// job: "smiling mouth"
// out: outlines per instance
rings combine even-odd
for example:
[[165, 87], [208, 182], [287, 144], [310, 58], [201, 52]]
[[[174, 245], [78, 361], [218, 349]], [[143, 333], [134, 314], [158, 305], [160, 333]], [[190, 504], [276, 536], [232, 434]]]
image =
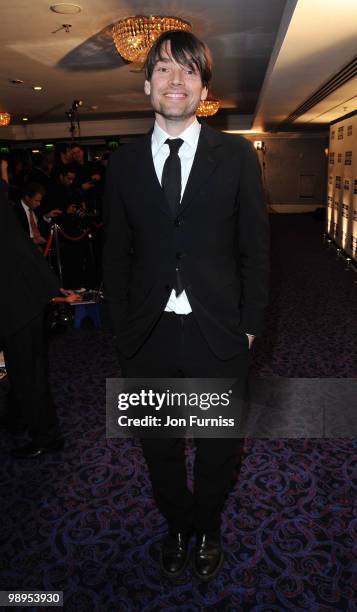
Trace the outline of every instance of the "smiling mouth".
[[165, 97], [173, 99], [183, 99], [187, 96], [186, 95], [185, 93], [168, 93], [164, 94]]

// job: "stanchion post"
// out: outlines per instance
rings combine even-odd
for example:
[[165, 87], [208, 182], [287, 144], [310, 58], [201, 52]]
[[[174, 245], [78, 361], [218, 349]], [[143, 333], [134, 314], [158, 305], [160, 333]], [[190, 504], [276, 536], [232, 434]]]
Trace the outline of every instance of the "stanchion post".
[[52, 225], [53, 229], [54, 241], [55, 245], [56, 261], [58, 270], [58, 274], [62, 287], [63, 285], [63, 277], [62, 266], [59, 241], [58, 232], [59, 227], [56, 223]]

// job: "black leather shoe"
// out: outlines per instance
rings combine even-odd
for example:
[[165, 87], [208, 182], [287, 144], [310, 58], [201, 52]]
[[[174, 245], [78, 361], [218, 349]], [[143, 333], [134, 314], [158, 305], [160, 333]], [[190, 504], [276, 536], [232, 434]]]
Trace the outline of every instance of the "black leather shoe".
[[14, 456], [20, 458], [35, 458], [47, 453], [57, 452], [63, 449], [64, 445], [64, 441], [63, 438], [57, 438], [48, 443], [40, 445], [34, 442], [30, 442], [23, 446], [15, 449], [10, 453]]
[[162, 543], [161, 554], [161, 568], [164, 574], [171, 577], [177, 577], [183, 572], [187, 564], [189, 557], [189, 541], [190, 537], [189, 534], [182, 532], [173, 532], [168, 534]]
[[197, 577], [204, 581], [209, 581], [218, 573], [222, 566], [224, 559], [224, 554], [220, 542], [219, 537], [214, 536], [210, 536], [210, 534], [202, 534], [197, 537], [194, 555], [194, 571]]

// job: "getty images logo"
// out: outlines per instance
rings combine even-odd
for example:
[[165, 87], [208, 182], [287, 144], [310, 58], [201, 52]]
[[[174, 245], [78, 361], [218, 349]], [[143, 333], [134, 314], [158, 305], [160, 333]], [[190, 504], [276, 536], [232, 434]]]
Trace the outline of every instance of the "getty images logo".
[[164, 406], [171, 407], [197, 407], [203, 410], [207, 410], [211, 407], [224, 407], [229, 406], [230, 400], [231, 390], [224, 393], [196, 393], [174, 392], [167, 390], [163, 392], [158, 392], [151, 389], [142, 389], [138, 392], [118, 393], [118, 410], [126, 410], [130, 408], [139, 406], [152, 408], [158, 411]]

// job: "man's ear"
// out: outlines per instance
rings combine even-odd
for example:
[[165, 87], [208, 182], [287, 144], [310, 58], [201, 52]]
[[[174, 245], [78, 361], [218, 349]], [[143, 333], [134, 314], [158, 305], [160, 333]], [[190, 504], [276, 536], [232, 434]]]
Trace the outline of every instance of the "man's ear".
[[147, 80], [145, 80], [144, 87], [144, 91], [147, 96], [149, 96], [151, 92], [151, 86], [149, 81]]
[[200, 97], [201, 101], [207, 100], [206, 99], [208, 94], [208, 90], [207, 87], [203, 87], [201, 94], [201, 99]]

